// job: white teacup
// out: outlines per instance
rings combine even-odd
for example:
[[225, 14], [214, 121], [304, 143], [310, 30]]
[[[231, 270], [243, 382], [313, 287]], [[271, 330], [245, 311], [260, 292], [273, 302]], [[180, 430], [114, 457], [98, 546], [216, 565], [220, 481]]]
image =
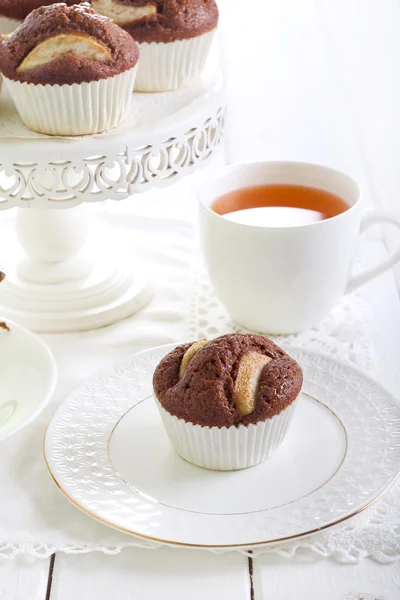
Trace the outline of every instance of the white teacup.
[[[378, 264], [359, 274], [351, 275], [360, 233], [374, 224], [386, 222], [400, 227], [400, 220], [385, 212], [374, 210], [362, 211], [362, 191], [356, 182], [348, 176], [333, 169], [313, 164], [293, 162], [259, 162], [232, 166], [226, 169], [200, 191], [200, 228], [203, 249], [211, 280], [217, 294], [235, 322], [248, 329], [273, 334], [285, 334], [303, 331], [315, 325], [328, 313], [344, 294], [351, 292], [391, 267], [400, 260], [400, 246], [389, 256]], [[211, 205], [221, 196], [235, 190], [266, 184], [286, 184], [308, 186], [328, 191], [343, 199], [349, 206], [348, 210], [334, 217], [314, 223], [299, 226], [275, 228], [242, 224], [228, 220], [211, 209]]]

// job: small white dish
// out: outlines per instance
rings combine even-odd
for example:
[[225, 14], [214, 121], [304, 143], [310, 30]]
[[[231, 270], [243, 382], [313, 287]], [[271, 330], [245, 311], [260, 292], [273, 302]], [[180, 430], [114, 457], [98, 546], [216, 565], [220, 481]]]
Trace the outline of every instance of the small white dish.
[[400, 403], [377, 383], [356, 369], [321, 355], [294, 348], [286, 349], [303, 367], [305, 376], [304, 387], [290, 429], [281, 446], [270, 459], [255, 467], [233, 472], [215, 472], [195, 467], [178, 456], [170, 445], [152, 395], [152, 377], [156, 364], [176, 345], [168, 345], [143, 352], [127, 359], [80, 387], [60, 406], [47, 430], [44, 447], [45, 459], [54, 481], [69, 500], [88, 515], [109, 526], [145, 539], [172, 545], [209, 548], [251, 547], [308, 535], [344, 521], [371, 505], [390, 487], [400, 473]]
[[54, 357], [45, 343], [30, 331], [23, 327], [7, 319], [6, 324], [10, 330], [0, 328], [0, 442], [27, 426], [43, 409], [50, 399], [55, 387], [57, 378], [57, 369]]

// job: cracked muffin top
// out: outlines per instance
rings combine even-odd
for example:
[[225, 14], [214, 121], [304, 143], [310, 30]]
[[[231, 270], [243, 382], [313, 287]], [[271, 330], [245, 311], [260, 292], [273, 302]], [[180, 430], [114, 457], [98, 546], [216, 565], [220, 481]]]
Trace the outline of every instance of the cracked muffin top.
[[247, 425], [268, 419], [279, 413], [295, 400], [301, 391], [303, 376], [301, 368], [296, 361], [270, 340], [260, 335], [246, 334], [228, 334], [209, 342], [205, 340], [186, 344], [177, 347], [160, 362], [155, 371], [153, 379], [154, 392], [161, 405], [171, 414], [193, 424], [214, 427], [228, 427], [241, 424]]
[[109, 17], [131, 34], [138, 43], [149, 42], [159, 42], [168, 43], [176, 40], [192, 38], [208, 32], [215, 28], [218, 22], [218, 10], [215, 0], [92, 0], [92, 7], [100, 13]]
[[109, 19], [98, 14], [86, 3], [70, 6], [62, 2], [34, 10], [14, 32], [3, 40], [0, 46], [0, 70], [6, 78], [28, 83], [58, 85], [88, 82], [115, 76], [135, 66], [138, 60], [139, 53], [137, 45], [130, 35]]

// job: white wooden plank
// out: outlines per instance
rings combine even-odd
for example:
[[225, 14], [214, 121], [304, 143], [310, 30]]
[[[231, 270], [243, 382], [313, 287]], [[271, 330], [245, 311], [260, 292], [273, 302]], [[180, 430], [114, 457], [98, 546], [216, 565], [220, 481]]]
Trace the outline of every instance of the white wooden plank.
[[400, 570], [397, 563], [384, 565], [369, 561], [353, 565], [345, 565], [329, 560], [319, 558], [312, 560], [306, 554], [290, 560], [270, 555], [266, 555], [255, 560], [254, 571], [255, 593], [255, 600], [302, 600], [307, 599], [314, 600], [395, 600], [400, 597]]
[[344, 86], [349, 110], [352, 116], [353, 126], [357, 131], [360, 147], [377, 201], [383, 206], [399, 207], [400, 177], [399, 163], [400, 143], [400, 80], [396, 75], [400, 68], [399, 36], [400, 20], [400, 7], [397, 0], [338, 0], [333, 3], [328, 0], [316, 3], [321, 10], [321, 18], [337, 63], [340, 78]]
[[70, 600], [74, 598], [81, 600], [162, 600], [250, 600], [250, 589], [246, 556], [233, 553], [217, 555], [205, 552], [165, 548], [153, 551], [130, 548], [115, 556], [107, 556], [97, 553], [77, 556], [58, 554], [55, 564], [51, 600]]
[[277, 159], [306, 160], [323, 163], [345, 170], [365, 182], [363, 165], [360, 161], [355, 134], [341, 84], [334, 69], [332, 53], [321, 25], [320, 15], [313, 0], [287, 0], [280, 2], [273, 0], [256, 0], [244, 9], [243, 3], [223, 0], [220, 4], [222, 17], [221, 29], [228, 103], [228, 137], [227, 141], [228, 157], [231, 162], [255, 159]]
[[[375, 204], [394, 210], [400, 210], [400, 171], [398, 164], [400, 149], [400, 79], [395, 75], [400, 71], [399, 32], [400, 26], [400, 5], [398, 0], [340, 0], [336, 2], [314, 0], [254, 1], [250, 10], [243, 10], [243, 4], [221, 0], [224, 66], [229, 104], [228, 121], [228, 157], [231, 162], [253, 159], [275, 159], [284, 158], [320, 162], [343, 169], [351, 174], [362, 184], [367, 205]], [[386, 241], [391, 249], [400, 242], [399, 230], [389, 226], [384, 229]], [[400, 265], [395, 271], [400, 285]]]
[[[322, 0], [318, 5], [325, 30], [337, 63], [339, 77], [344, 85], [348, 108], [352, 116], [352, 124], [357, 136], [360, 152], [368, 175], [370, 190], [376, 204], [400, 213], [400, 170], [399, 166], [400, 146], [400, 80], [397, 74], [400, 70], [399, 34], [400, 26], [400, 3], [396, 0], [338, 0], [334, 2]], [[400, 239], [399, 231], [388, 227], [385, 230], [385, 237], [390, 247], [397, 245]], [[398, 281], [400, 285], [400, 266], [395, 269]]]
[[49, 567], [49, 560], [45, 559], [42, 560], [25, 557], [18, 557], [12, 560], [0, 560], [0, 600], [45, 600], [47, 587]]

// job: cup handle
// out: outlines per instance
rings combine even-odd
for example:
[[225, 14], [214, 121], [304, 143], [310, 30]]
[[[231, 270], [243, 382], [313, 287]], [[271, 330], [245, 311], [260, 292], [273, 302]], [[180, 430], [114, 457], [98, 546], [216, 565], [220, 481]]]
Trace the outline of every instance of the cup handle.
[[[376, 265], [362, 272], [351, 277], [348, 283], [345, 293], [349, 293], [354, 291], [358, 288], [392, 267], [398, 262], [400, 261], [400, 240], [399, 245], [391, 254]], [[362, 234], [370, 227], [376, 224], [385, 223], [389, 223], [396, 226], [400, 229], [400, 217], [397, 217], [385, 211], [373, 210], [369, 210], [364, 215], [361, 222], [360, 234]]]

